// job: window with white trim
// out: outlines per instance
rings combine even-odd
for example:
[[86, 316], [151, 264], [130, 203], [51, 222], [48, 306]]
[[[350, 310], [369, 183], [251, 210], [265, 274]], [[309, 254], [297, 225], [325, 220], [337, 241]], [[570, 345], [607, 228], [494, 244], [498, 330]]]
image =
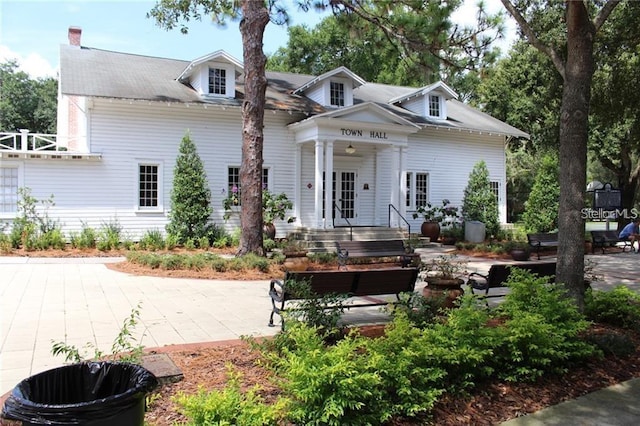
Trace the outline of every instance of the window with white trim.
[[138, 210], [143, 211], [157, 211], [162, 210], [163, 206], [162, 199], [163, 194], [162, 189], [162, 169], [160, 163], [146, 162], [140, 162], [138, 165], [138, 171], [137, 206]]
[[345, 87], [344, 83], [332, 81], [330, 83], [330, 105], [334, 106], [338, 106], [340, 107], [345, 106]]
[[429, 104], [428, 106], [429, 116], [431, 117], [440, 118], [441, 116], [441, 97], [437, 95], [429, 95], [428, 100]]
[[429, 189], [429, 174], [425, 172], [407, 172], [406, 177], [407, 183], [406, 206], [408, 210], [414, 210], [421, 206], [425, 206], [428, 202], [429, 196], [428, 187]]
[[19, 182], [19, 167], [0, 167], [0, 214], [7, 214], [11, 215], [17, 213], [18, 194]]
[[500, 182], [498, 181], [492, 181], [491, 180], [490, 185], [491, 190], [495, 197], [497, 203], [499, 203], [500, 198], [499, 196]]
[[[234, 194], [234, 205], [241, 205], [241, 196], [240, 173], [240, 167], [230, 166], [228, 169], [228, 179], [227, 190], [229, 195]], [[262, 189], [269, 189], [269, 168], [263, 168], [262, 173]]]
[[209, 80], [208, 84], [209, 88], [209, 94], [226, 95], [226, 70], [221, 68], [209, 68]]

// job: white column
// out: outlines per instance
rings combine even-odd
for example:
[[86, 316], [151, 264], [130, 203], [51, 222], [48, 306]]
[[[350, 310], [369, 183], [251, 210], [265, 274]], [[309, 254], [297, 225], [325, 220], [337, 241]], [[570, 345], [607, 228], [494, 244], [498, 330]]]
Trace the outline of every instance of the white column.
[[315, 227], [319, 229], [323, 228], [322, 209], [322, 183], [324, 159], [323, 154], [323, 142], [316, 140], [315, 145], [315, 198], [314, 219]]
[[296, 225], [300, 226], [301, 222], [302, 184], [302, 175], [301, 171], [302, 167], [302, 144], [296, 144], [295, 155], [295, 193], [294, 191], [296, 201], [294, 205], [295, 210], [294, 215], [296, 218]]
[[[392, 148], [392, 158], [391, 163], [392, 165], [390, 174], [391, 182], [391, 194], [389, 202], [393, 205], [400, 210], [399, 199], [401, 191], [400, 171], [401, 163], [401, 158], [400, 147], [395, 144]], [[391, 219], [391, 226], [397, 226], [398, 222], [398, 218], [397, 215], [392, 214]]]
[[397, 207], [400, 212], [405, 218], [407, 217], [406, 210], [406, 205], [407, 183], [406, 179], [407, 163], [407, 147], [401, 147], [399, 154], [400, 158], [399, 167], [399, 183], [400, 191], [398, 203]]
[[325, 218], [324, 225], [325, 229], [329, 228], [333, 228], [333, 222], [332, 218], [333, 210], [333, 193], [332, 189], [333, 163], [333, 157], [334, 141], [327, 141], [325, 153], [325, 178], [326, 182], [325, 201]]

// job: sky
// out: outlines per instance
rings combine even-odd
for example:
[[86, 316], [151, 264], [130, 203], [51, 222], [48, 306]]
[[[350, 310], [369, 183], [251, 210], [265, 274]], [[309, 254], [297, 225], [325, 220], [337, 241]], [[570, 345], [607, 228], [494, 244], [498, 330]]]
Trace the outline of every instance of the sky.
[[[23, 70], [33, 78], [56, 77], [59, 63], [59, 48], [61, 44], [68, 44], [68, 28], [73, 25], [82, 29], [81, 44], [92, 48], [190, 61], [221, 49], [242, 62], [242, 43], [238, 23], [230, 21], [225, 29], [214, 24], [205, 16], [202, 21], [190, 21], [188, 35], [183, 35], [178, 28], [168, 31], [157, 26], [154, 20], [145, 16], [155, 6], [156, 0], [0, 0], [0, 63], [15, 59]], [[312, 28], [331, 12], [320, 13], [312, 10], [305, 13], [298, 10], [295, 0], [285, 0], [291, 20], [290, 25], [305, 25]], [[271, 55], [280, 47], [285, 47], [288, 39], [286, 27], [269, 23], [264, 34], [264, 52]], [[476, 0], [466, 0], [466, 5], [458, 12], [458, 19], [464, 23], [473, 18]], [[490, 13], [503, 9], [500, 0], [484, 0]], [[514, 24], [509, 20], [507, 40], [502, 43], [503, 52], [513, 38]]]

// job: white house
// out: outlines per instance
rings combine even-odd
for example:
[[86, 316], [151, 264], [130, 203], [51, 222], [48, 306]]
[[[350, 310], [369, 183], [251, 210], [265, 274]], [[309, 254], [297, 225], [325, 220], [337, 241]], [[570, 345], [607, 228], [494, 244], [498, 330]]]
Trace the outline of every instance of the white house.
[[[241, 155], [242, 104], [244, 93], [243, 63], [220, 50], [191, 62], [108, 51], [80, 46], [81, 29], [69, 28], [70, 44], [61, 46], [58, 116], [58, 134], [54, 137], [25, 133], [0, 137], [0, 217], [6, 220], [16, 216], [19, 187], [29, 187], [34, 197], [45, 200], [53, 193], [55, 204], [48, 212], [50, 217], [59, 220], [65, 232], [78, 231], [84, 224], [96, 228], [115, 219], [133, 239], [152, 229], [163, 229], [167, 223], [174, 166], [181, 138], [189, 131], [203, 161], [212, 192], [213, 222], [230, 230], [240, 224], [236, 215], [225, 222], [222, 201], [230, 187], [238, 184]], [[367, 82], [342, 66], [319, 77], [269, 71], [264, 132], [264, 182], [273, 192], [284, 192], [294, 201], [296, 222], [276, 223], [279, 237], [297, 228], [326, 229], [343, 226], [403, 226], [402, 215], [418, 230], [421, 220], [410, 217], [417, 206], [428, 201], [439, 203], [445, 198], [460, 206], [470, 171], [479, 160], [485, 160], [499, 202], [500, 220], [506, 223], [505, 164], [505, 143], [511, 137], [528, 137], [525, 133], [458, 101], [456, 93], [442, 81], [422, 88], [392, 86]], [[325, 191], [325, 178], [331, 179], [333, 191]]]

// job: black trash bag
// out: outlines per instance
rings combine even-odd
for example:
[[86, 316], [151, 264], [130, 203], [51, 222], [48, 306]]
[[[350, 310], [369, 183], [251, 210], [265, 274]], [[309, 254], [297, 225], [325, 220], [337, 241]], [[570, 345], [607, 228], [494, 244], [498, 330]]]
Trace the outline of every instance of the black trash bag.
[[83, 362], [46, 371], [23, 380], [13, 389], [2, 410], [2, 415], [7, 419], [23, 421], [24, 425], [80, 425], [103, 426], [111, 425], [126, 426], [144, 425], [145, 396], [157, 386], [157, 379], [151, 372], [136, 364], [112, 362]]

